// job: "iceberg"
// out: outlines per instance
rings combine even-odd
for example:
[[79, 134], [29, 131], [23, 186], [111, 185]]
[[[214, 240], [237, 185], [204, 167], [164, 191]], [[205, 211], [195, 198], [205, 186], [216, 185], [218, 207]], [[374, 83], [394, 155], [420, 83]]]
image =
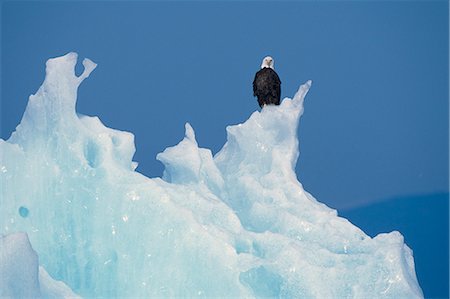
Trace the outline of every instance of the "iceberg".
[[133, 159], [135, 148], [133, 134], [108, 128], [96, 117], [77, 114], [75, 108], [78, 87], [97, 66], [89, 59], [83, 60], [84, 72], [79, 76], [75, 76], [76, 52], [47, 61], [45, 80], [35, 95], [31, 95], [22, 120], [8, 140], [0, 140], [0, 231], [2, 239], [0, 271], [12, 279], [1, 281], [3, 288], [13, 291], [27, 283], [15, 274], [16, 268], [8, 263], [8, 249], [13, 246], [27, 258], [21, 260], [21, 267], [28, 267], [31, 278], [24, 291], [37, 297], [76, 297], [201, 297], [360, 298], [424, 298], [416, 277], [412, 252], [399, 232], [380, 234], [372, 238], [304, 190], [294, 171], [299, 154], [298, 127], [303, 110], [303, 101], [311, 85], [311, 80], [302, 85], [292, 99], [285, 98], [279, 106], [267, 106], [251, 115], [244, 123], [227, 127], [227, 142], [217, 154], [198, 146], [193, 128], [186, 123], [184, 139], [178, 144], [165, 150], [155, 157], [166, 166], [162, 178], [149, 178], [135, 171], [137, 164]]

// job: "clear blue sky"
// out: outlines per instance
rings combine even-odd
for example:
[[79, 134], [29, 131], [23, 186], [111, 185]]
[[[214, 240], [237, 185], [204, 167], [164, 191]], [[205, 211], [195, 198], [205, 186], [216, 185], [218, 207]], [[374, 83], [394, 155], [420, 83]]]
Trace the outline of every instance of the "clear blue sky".
[[225, 126], [243, 121], [259, 107], [252, 95], [252, 80], [264, 56], [271, 55], [275, 60], [275, 67], [282, 80], [282, 97], [292, 97], [299, 85], [309, 79], [313, 79], [313, 86], [306, 100], [305, 112], [300, 124], [300, 156], [297, 168], [298, 175], [305, 188], [319, 200], [335, 208], [341, 209], [400, 196], [448, 192], [449, 141], [448, 118], [449, 43], [448, 18], [448, 1], [290, 2], [77, 2], [37, 2], [7, 2], [2, 5], [1, 34], [1, 138], [7, 139], [22, 117], [29, 95], [36, 92], [44, 77], [46, 59], [73, 51], [98, 63], [98, 68], [80, 87], [77, 108], [79, 113], [98, 116], [107, 126], [132, 132], [136, 138], [138, 170], [150, 177], [161, 176], [163, 167], [155, 158], [157, 153], [179, 142], [184, 135], [184, 123], [189, 121], [195, 129], [200, 146], [210, 148], [215, 154], [223, 145], [226, 138]]

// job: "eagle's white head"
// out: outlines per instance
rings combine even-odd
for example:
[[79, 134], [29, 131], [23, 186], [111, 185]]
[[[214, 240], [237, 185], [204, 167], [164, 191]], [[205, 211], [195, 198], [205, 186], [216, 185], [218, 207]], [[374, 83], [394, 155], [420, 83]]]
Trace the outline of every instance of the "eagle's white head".
[[269, 68], [274, 69], [274, 61], [272, 57], [268, 56], [266, 56], [263, 60], [261, 65], [261, 69], [264, 68]]

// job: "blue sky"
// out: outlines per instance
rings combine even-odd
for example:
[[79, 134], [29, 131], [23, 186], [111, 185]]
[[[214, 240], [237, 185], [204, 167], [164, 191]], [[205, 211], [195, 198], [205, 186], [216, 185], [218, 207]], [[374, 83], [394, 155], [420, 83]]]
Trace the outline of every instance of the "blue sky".
[[134, 159], [140, 163], [138, 170], [150, 177], [161, 176], [164, 167], [155, 158], [157, 153], [179, 142], [184, 134], [184, 122], [190, 122], [196, 132], [199, 145], [217, 153], [226, 141], [226, 125], [243, 122], [259, 106], [252, 94], [252, 80], [264, 56], [271, 55], [275, 60], [275, 67], [282, 81], [282, 97], [292, 97], [300, 84], [311, 78], [314, 82], [305, 104], [305, 112], [300, 124], [300, 156], [296, 171], [304, 188], [321, 201], [335, 208], [344, 209], [394, 197], [448, 192], [449, 141], [448, 96], [449, 69], [448, 58], [448, 1], [402, 1], [360, 2], [356, 1], [258, 2], [50, 2], [19, 2], [2, 3], [1, 33], [1, 138], [7, 139], [20, 120], [30, 94], [35, 93], [44, 79], [46, 59], [73, 51], [98, 63], [98, 68], [80, 87], [77, 108], [78, 113], [98, 116], [109, 127], [129, 131], [135, 134], [137, 151]]

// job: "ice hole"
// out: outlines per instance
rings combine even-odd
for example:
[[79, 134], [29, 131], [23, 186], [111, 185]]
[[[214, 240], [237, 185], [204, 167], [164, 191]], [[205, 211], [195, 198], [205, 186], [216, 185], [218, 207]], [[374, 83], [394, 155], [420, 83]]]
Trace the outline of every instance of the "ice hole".
[[89, 165], [93, 168], [95, 168], [99, 166], [101, 162], [100, 151], [99, 147], [95, 142], [91, 141], [90, 141], [86, 144], [84, 153], [85, 157], [85, 158]]

